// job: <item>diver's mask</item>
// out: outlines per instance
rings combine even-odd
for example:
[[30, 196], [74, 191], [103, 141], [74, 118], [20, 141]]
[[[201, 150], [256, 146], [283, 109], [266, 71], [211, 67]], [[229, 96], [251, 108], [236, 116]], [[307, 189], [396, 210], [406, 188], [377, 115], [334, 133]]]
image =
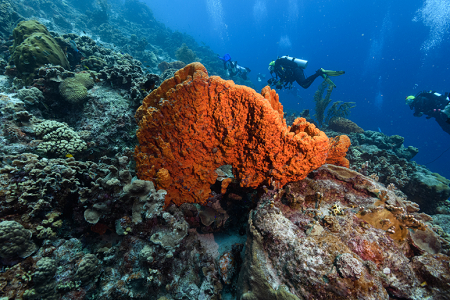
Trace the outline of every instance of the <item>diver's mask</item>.
[[274, 70], [275, 65], [275, 61], [273, 61], [270, 63], [269, 64], [268, 70], [272, 73]]
[[407, 96], [405, 99], [406, 104], [408, 105], [412, 105], [414, 103], [415, 97], [416, 96]]

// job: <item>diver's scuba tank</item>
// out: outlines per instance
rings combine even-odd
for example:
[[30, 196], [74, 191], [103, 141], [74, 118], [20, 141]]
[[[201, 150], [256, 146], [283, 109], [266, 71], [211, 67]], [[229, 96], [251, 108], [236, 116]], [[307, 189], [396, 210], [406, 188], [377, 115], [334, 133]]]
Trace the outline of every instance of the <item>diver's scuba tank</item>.
[[294, 62], [299, 67], [305, 69], [307, 67], [308, 61], [306, 60], [296, 58], [288, 56], [283, 56], [280, 58], [284, 59], [283, 58]]

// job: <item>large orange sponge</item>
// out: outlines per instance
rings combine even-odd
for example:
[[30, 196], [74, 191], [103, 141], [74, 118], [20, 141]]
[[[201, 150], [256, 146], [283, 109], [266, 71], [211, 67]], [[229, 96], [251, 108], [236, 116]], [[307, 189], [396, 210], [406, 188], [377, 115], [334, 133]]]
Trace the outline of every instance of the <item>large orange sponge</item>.
[[304, 179], [310, 171], [316, 169], [326, 162], [330, 147], [333, 151], [333, 161], [341, 162], [348, 147], [345, 143], [342, 147], [338, 139], [333, 145], [324, 133], [303, 118], [298, 118], [291, 127], [287, 127], [283, 115], [283, 108], [275, 91], [266, 86], [260, 94], [245, 86], [240, 86], [216, 76], [209, 77], [206, 68], [201, 63], [192, 63], [175, 73], [174, 77], [167, 80], [145, 98], [135, 117], [139, 125], [137, 135], [139, 143], [135, 150], [137, 176], [141, 179], [154, 181], [157, 188], [167, 189], [166, 206], [172, 203], [179, 205], [186, 202], [205, 204], [210, 194], [210, 185], [215, 183], [217, 176], [215, 170], [222, 165], [232, 165], [236, 177], [243, 187], [256, 187], [262, 184], [275, 181], [278, 186], [282, 186], [289, 182]]

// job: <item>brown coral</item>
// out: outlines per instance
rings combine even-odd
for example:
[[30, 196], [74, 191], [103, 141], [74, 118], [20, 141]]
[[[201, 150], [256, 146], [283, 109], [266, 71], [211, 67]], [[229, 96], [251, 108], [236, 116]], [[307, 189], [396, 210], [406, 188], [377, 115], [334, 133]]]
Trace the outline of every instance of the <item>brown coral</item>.
[[328, 124], [328, 128], [334, 131], [348, 134], [353, 133], [364, 133], [364, 130], [351, 120], [344, 118], [340, 117], [338, 118], [334, 118], [330, 120]]
[[287, 127], [283, 115], [283, 111], [276, 92], [267, 87], [262, 90], [261, 95], [248, 87], [236, 85], [231, 81], [226, 81], [216, 76], [209, 77], [206, 68], [201, 63], [193, 63], [178, 71], [144, 99], [142, 106], [138, 109], [135, 116], [139, 125], [137, 136], [140, 144], [135, 148], [136, 168], [139, 179], [155, 181], [157, 188], [163, 187], [167, 190], [166, 205], [172, 202], [180, 206], [184, 202], [205, 204], [210, 194], [210, 185], [215, 183], [217, 176], [216, 169], [224, 164], [232, 165], [237, 179], [242, 187], [256, 187], [263, 183], [275, 182], [282, 187], [288, 182], [304, 179], [308, 173], [324, 164], [328, 157], [332, 157], [332, 161], [341, 162], [347, 148], [346, 139], [341, 137], [330, 144], [326, 134], [302, 118], [298, 118], [291, 127]]

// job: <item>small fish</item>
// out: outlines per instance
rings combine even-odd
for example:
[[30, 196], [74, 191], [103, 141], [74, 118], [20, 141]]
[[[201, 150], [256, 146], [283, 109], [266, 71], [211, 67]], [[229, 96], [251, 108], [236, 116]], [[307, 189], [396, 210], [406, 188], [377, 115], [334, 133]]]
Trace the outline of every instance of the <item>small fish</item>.
[[86, 66], [83, 67], [86, 68], [88, 70], [90, 69]]
[[84, 34], [87, 34], [85, 33], [87, 32], [83, 31]]
[[48, 109], [49, 111], [49, 107], [43, 102], [41, 102], [47, 111]]
[[421, 283], [420, 286], [423, 287], [427, 285], [427, 282], [425, 281]]
[[69, 154], [64, 155], [68, 158], [74, 157], [73, 156], [73, 155], [68, 153]]
[[148, 65], [144, 65], [149, 68], [151, 67]]

